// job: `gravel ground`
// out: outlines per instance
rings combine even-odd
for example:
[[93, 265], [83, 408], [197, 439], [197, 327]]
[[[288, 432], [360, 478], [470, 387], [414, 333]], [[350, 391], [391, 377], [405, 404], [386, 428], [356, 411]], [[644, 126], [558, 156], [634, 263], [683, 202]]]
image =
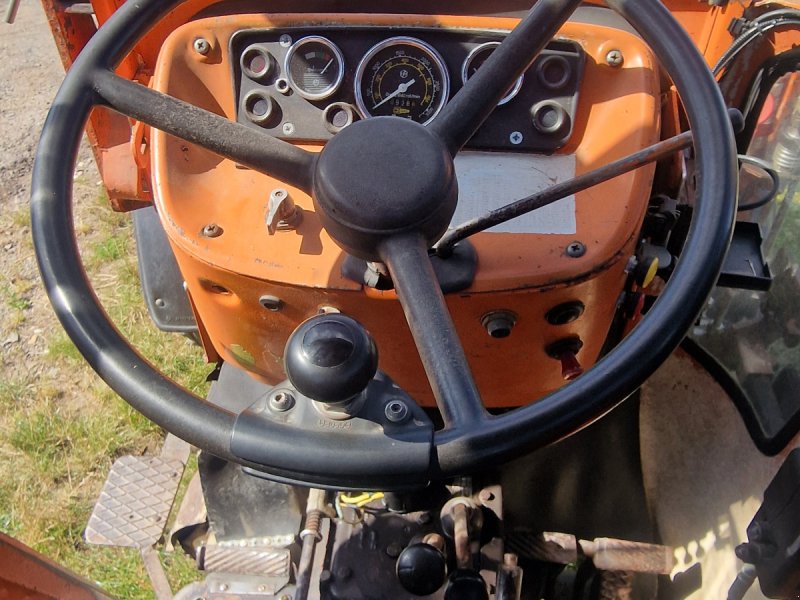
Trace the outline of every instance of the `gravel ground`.
[[[46, 359], [48, 335], [60, 330], [40, 283], [30, 238], [29, 219], [30, 182], [38, 137], [48, 109], [64, 76], [64, 71], [40, 4], [32, 0], [21, 1], [15, 24], [0, 23], [0, 104], [2, 111], [0, 122], [0, 264], [0, 355], [4, 380], [41, 380], [44, 376], [54, 382], [65, 376]], [[76, 201], [97, 193], [98, 176], [88, 147], [81, 148], [78, 169], [82, 184], [76, 187]]]

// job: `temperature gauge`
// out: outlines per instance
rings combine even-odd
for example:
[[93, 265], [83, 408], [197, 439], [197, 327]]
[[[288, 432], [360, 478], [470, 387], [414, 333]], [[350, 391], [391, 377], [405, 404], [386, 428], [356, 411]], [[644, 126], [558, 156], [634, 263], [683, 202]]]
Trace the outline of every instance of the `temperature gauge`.
[[290, 48], [285, 59], [285, 70], [286, 76], [292, 88], [301, 96], [310, 100], [321, 100], [327, 98], [337, 91], [344, 78], [344, 60], [341, 52], [338, 47], [326, 38], [317, 36], [308, 36], [297, 41]]

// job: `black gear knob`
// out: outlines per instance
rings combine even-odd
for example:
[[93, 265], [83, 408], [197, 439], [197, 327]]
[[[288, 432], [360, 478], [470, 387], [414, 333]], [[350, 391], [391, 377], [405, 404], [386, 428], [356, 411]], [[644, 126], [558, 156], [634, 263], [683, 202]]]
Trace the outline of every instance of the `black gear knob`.
[[284, 355], [284, 364], [287, 375], [293, 386], [302, 394], [316, 401], [331, 404], [346, 402], [365, 389], [377, 371], [378, 355], [373, 339], [362, 325], [350, 317], [340, 314], [327, 314], [313, 317], [302, 323], [292, 334], [287, 342]]
[[412, 544], [404, 549], [399, 556], [396, 565], [396, 574], [401, 584], [406, 591], [417, 596], [424, 596], [432, 594], [438, 590], [444, 582], [446, 577], [446, 560], [441, 551], [432, 545], [422, 542]]

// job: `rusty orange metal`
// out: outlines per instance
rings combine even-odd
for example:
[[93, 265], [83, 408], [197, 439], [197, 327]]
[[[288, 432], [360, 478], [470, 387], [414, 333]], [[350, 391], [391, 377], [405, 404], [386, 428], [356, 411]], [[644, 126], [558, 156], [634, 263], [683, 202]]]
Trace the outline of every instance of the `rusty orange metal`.
[[76, 600], [112, 600], [110, 596], [93, 584], [83, 579], [0, 531], [0, 598], [23, 600], [50, 600], [54, 598]]

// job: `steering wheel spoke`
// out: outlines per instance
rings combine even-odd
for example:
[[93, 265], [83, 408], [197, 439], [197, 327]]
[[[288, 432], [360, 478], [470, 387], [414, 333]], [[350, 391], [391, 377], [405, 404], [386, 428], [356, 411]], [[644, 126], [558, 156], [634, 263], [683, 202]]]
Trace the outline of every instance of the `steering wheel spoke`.
[[315, 155], [293, 145], [217, 115], [211, 112], [126, 79], [106, 70], [100, 70], [93, 75], [94, 91], [112, 109], [182, 139], [205, 148], [219, 155], [266, 174], [271, 175], [288, 184], [310, 192]]
[[456, 431], [478, 427], [489, 417], [484, 409], [464, 352], [432, 266], [424, 239], [420, 235], [392, 236], [386, 239], [379, 249], [381, 257], [388, 267], [412, 334], [446, 428]]
[[437, 118], [431, 123], [430, 128], [438, 134], [453, 156], [461, 149], [493, 111], [515, 82], [530, 66], [541, 51], [580, 4], [580, 0], [538, 0], [526, 16], [494, 51], [482, 66], [447, 104]]

